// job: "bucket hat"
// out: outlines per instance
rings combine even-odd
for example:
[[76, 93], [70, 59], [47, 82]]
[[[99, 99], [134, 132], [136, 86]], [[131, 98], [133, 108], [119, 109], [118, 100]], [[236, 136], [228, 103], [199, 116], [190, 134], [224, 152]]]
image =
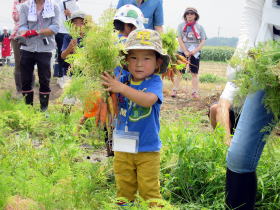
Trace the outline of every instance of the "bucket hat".
[[186, 13], [189, 12], [194, 12], [196, 16], [195, 20], [197, 21], [199, 19], [199, 15], [197, 11], [198, 10], [192, 7], [188, 7], [188, 9], [187, 7], [184, 13], [183, 18], [187, 17], [186, 16]]
[[160, 73], [165, 73], [167, 70], [168, 65], [170, 60], [169, 56], [163, 52], [161, 39], [160, 34], [156, 31], [148, 29], [145, 29], [141, 30], [135, 30], [130, 33], [127, 40], [125, 44], [125, 51], [141, 49], [144, 50], [153, 50], [159, 53], [161, 58], [163, 62], [160, 67], [159, 72]]

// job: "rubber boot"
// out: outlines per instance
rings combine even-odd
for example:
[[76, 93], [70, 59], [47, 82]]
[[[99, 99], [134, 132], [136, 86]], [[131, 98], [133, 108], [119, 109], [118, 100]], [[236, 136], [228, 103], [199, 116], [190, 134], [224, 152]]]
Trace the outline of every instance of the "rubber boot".
[[226, 178], [226, 208], [228, 209], [243, 210], [253, 210], [254, 208], [256, 197], [257, 185], [257, 181], [256, 172], [246, 173], [236, 173], [232, 171], [229, 169], [227, 169]]
[[48, 109], [49, 98], [49, 94], [44, 94], [40, 93], [39, 95], [40, 105], [41, 111], [44, 112]]
[[25, 93], [22, 93], [23, 97], [24, 95], [25, 104], [33, 106], [33, 100], [34, 92], [29, 92]]

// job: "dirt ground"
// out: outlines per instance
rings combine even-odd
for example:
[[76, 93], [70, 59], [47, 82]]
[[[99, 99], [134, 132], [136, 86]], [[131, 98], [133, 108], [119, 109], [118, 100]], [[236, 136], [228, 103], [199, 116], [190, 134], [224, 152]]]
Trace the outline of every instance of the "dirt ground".
[[[170, 97], [172, 88], [172, 82], [164, 79], [164, 94], [165, 98], [162, 110], [181, 109], [185, 107], [191, 107], [195, 110], [202, 110], [206, 108], [215, 101], [217, 100], [220, 94], [224, 87], [224, 83], [220, 84], [202, 83], [200, 85], [200, 100], [193, 100], [191, 96], [191, 85], [190, 81], [186, 81], [182, 80], [180, 84], [180, 88], [178, 91], [178, 96], [175, 98]], [[10, 90], [14, 97], [20, 97], [16, 94], [13, 74], [13, 67], [4, 67], [0, 66], [0, 94], [5, 91]], [[226, 71], [226, 63], [208, 62], [201, 62], [200, 73], [201, 74], [211, 73], [221, 77], [225, 77]], [[63, 92], [56, 83], [57, 78], [52, 78], [50, 86], [52, 91], [50, 97], [51, 103], [58, 103], [57, 100]], [[36, 78], [34, 92], [35, 90], [35, 103], [38, 103], [38, 92], [39, 84], [38, 79], [36, 73], [35, 74]]]

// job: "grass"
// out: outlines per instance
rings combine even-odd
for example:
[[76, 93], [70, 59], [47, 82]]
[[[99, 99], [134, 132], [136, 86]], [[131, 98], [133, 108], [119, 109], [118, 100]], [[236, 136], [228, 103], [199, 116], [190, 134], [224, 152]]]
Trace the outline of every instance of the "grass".
[[[85, 140], [98, 151], [103, 142], [98, 141], [98, 135], [93, 135], [89, 132], [83, 132], [83, 139], [73, 135], [81, 113], [80, 109], [74, 109], [69, 117], [65, 117], [56, 105], [51, 106], [48, 117], [37, 109], [26, 106], [21, 101], [17, 101], [11, 98], [10, 94], [4, 94], [0, 99], [0, 208], [4, 208], [11, 197], [16, 195], [30, 199], [46, 209], [117, 209], [114, 204], [115, 190], [114, 177], [112, 171], [112, 159], [109, 158], [100, 163], [94, 163], [85, 159], [89, 151], [83, 150], [80, 146]], [[219, 128], [212, 132], [205, 129], [209, 123], [200, 111], [196, 113], [189, 109], [163, 112], [161, 122], [161, 137], [163, 144], [161, 162], [161, 185], [162, 195], [166, 201], [164, 209], [223, 209], [224, 199], [225, 159], [227, 148], [222, 142], [223, 134], [223, 129]], [[280, 201], [280, 165], [279, 161], [280, 155], [279, 141], [270, 141], [261, 160], [258, 170], [259, 180], [258, 205], [264, 209], [276, 209]], [[141, 200], [130, 209], [148, 209], [147, 205]]]
[[199, 76], [199, 81], [202, 83], [222, 83], [226, 82], [226, 79], [213, 74], [203, 74]]

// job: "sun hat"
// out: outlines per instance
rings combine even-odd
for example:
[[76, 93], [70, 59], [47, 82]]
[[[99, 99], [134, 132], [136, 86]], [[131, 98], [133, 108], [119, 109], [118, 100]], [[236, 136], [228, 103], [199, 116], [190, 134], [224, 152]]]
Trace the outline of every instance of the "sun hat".
[[163, 62], [160, 67], [159, 72], [159, 73], [163, 73], [167, 71], [168, 63], [169, 65], [170, 57], [162, 51], [162, 43], [160, 35], [157, 31], [152, 30], [148, 29], [143, 29], [141, 30], [135, 30], [130, 33], [125, 44], [125, 51], [141, 49], [144, 50], [153, 50], [159, 53], [161, 58]]
[[199, 19], [199, 15], [197, 11], [198, 10], [192, 7], [188, 7], [188, 9], [187, 7], [184, 13], [183, 18], [187, 17], [186, 16], [186, 13], [189, 12], [194, 12], [196, 16], [195, 20], [197, 21]]
[[144, 29], [144, 25], [143, 24], [145, 20], [144, 16], [141, 10], [135, 6], [130, 4], [128, 4], [119, 8], [116, 13], [114, 17], [114, 20], [119, 20], [123, 22], [124, 23], [128, 23], [133, 24], [136, 28], [137, 29]]
[[70, 21], [75, 20], [73, 19], [77, 18], [85, 19], [86, 14], [84, 12], [80, 11], [76, 11], [72, 13], [70, 19]]

